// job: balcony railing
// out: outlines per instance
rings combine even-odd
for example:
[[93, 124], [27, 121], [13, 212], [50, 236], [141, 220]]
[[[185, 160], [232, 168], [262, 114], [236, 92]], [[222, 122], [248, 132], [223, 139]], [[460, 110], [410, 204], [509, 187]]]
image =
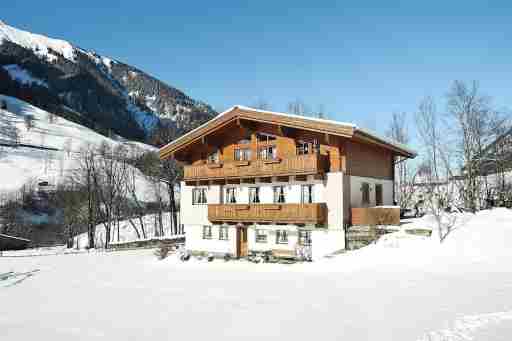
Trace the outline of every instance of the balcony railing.
[[292, 175], [318, 174], [326, 171], [328, 163], [328, 159], [326, 155], [314, 154], [307, 154], [280, 160], [263, 160], [235, 161], [227, 163], [206, 164], [184, 167], [184, 180], [206, 180], [232, 178], [247, 177], [281, 176]]
[[285, 223], [322, 224], [326, 222], [327, 212], [327, 208], [325, 203], [315, 203], [311, 204], [208, 204], [208, 219], [213, 222], [233, 222], [248, 223], [252, 222]]

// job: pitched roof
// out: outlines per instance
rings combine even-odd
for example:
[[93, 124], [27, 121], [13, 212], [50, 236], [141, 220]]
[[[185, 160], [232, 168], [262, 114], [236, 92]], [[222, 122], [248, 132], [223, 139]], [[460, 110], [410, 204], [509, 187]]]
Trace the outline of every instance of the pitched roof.
[[213, 131], [218, 129], [238, 119], [274, 124], [278, 124], [284, 126], [299, 129], [314, 131], [331, 135], [341, 136], [350, 139], [354, 139], [378, 145], [391, 150], [400, 155], [411, 158], [417, 156], [416, 152], [401, 144], [392, 141], [369, 130], [357, 127], [355, 124], [325, 119], [309, 117], [277, 112], [256, 109], [239, 105], [236, 105], [223, 112], [211, 120], [196, 128], [159, 149], [160, 159], [165, 159], [175, 152], [187, 146]]

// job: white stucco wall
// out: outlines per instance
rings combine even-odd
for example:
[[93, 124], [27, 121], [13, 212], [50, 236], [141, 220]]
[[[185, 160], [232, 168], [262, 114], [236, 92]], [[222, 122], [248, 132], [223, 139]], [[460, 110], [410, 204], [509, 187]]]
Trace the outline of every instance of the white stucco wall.
[[212, 239], [203, 239], [203, 225], [185, 225], [185, 231], [186, 239], [185, 246], [187, 250], [208, 252], [222, 254], [229, 253], [235, 256], [236, 250], [236, 228], [233, 226], [228, 226], [228, 240], [219, 240], [219, 225], [212, 225]]
[[[255, 225], [248, 228], [248, 249], [254, 251], [268, 251], [273, 249], [286, 250], [295, 250], [298, 243], [298, 233], [297, 226], [293, 225]], [[276, 230], [286, 230], [288, 234], [288, 244], [276, 244]], [[267, 243], [260, 243], [256, 242], [256, 229], [261, 229], [266, 231], [267, 235]]]
[[387, 180], [364, 177], [350, 176], [351, 197], [351, 207], [365, 207], [362, 203], [362, 194], [361, 187], [364, 182], [369, 183], [370, 187], [370, 202], [368, 206], [376, 206], [375, 187], [376, 184], [382, 184], [383, 188], [383, 205], [393, 205], [393, 180]]
[[328, 213], [328, 229], [341, 229], [343, 226], [343, 178], [344, 174], [341, 172], [333, 172], [327, 174], [327, 179], [325, 187], [325, 202], [327, 203]]

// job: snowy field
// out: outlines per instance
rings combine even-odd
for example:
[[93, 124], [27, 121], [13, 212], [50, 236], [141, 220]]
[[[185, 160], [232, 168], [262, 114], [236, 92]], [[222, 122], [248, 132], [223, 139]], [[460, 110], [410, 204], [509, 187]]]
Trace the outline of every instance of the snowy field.
[[[0, 335], [2, 340], [142, 340], [147, 339], [224, 340], [512, 340], [512, 211], [504, 208], [461, 216], [455, 229], [440, 246], [434, 239], [415, 236], [401, 231], [389, 235], [371, 246], [312, 263], [290, 265], [272, 264], [254, 264], [241, 261], [215, 261], [211, 263], [195, 260], [182, 264], [172, 255], [160, 262], [150, 251], [98, 252], [40, 257], [0, 257]], [[428, 225], [429, 218], [414, 221], [415, 225]]]

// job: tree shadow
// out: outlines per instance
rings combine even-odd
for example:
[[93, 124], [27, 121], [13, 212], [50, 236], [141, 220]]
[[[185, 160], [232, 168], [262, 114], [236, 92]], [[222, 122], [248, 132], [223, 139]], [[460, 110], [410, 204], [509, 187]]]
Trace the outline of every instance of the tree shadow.
[[34, 269], [34, 270], [22, 273], [14, 272], [1, 273], [0, 276], [0, 287], [4, 287], [5, 288], [14, 286], [18, 284], [33, 276], [41, 270], [39, 269]]

